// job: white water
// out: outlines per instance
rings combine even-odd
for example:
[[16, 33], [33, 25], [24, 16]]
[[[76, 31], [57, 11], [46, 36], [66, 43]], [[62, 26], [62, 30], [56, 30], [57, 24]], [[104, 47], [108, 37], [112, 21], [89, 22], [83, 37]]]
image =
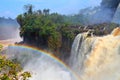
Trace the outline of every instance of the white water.
[[11, 46], [4, 52], [7, 53], [8, 57], [8, 58], [13, 59], [15, 59], [21, 63], [24, 69], [24, 71], [28, 71], [31, 72], [32, 76], [30, 79], [31, 80], [77, 80], [75, 76], [73, 75], [71, 71], [58, 61], [51, 57], [47, 55], [42, 53], [43, 52], [38, 52], [38, 51], [26, 48], [18, 47]]
[[[72, 46], [70, 61], [69, 62], [71, 67], [75, 72], [81, 79], [79, 80], [116, 80], [120, 80], [120, 29], [118, 28], [116, 28], [112, 33], [112, 34], [101, 37], [97, 37], [93, 36], [89, 37], [86, 35], [89, 33], [85, 33], [79, 34], [77, 35]], [[30, 71], [32, 74], [32, 78], [29, 79], [32, 80], [78, 80], [80, 79], [76, 79], [76, 78], [73, 73], [64, 66], [54, 59], [40, 52], [33, 50], [25, 48], [19, 47], [11, 47], [13, 46], [9, 47], [8, 48], [5, 53], [7, 53], [9, 58], [13, 58], [16, 59], [21, 62], [22, 65], [24, 69], [24, 71]], [[19, 36], [18, 38], [17, 36], [16, 40], [20, 40]], [[4, 43], [2, 44], [6, 43], [6, 41], [1, 41]], [[7, 41], [9, 44], [9, 40]], [[15, 42], [15, 39], [14, 40]], [[11, 41], [10, 42], [11, 44]]]
[[101, 37], [87, 37], [87, 33], [84, 33], [77, 35], [72, 46], [72, 48], [70, 60], [70, 65], [75, 72], [80, 76], [81, 80], [120, 80], [120, 28], [116, 28], [112, 33], [112, 34]]
[[[1, 44], [5, 47], [6, 47], [4, 51], [2, 52], [10, 59], [14, 59], [21, 63], [22, 67], [23, 65], [23, 70], [26, 71], [30, 72], [32, 76], [29, 80], [77, 80], [74, 74], [66, 67], [64, 66], [66, 65], [62, 64], [54, 58], [50, 56], [44, 54], [47, 54], [45, 53], [39, 52], [35, 50], [30, 49], [21, 47], [9, 46], [9, 47], [7, 46], [16, 43], [14, 42], [19, 42], [23, 40], [19, 37], [19, 30], [17, 27], [12, 34], [11, 32], [10, 35], [5, 35], [5, 36], [9, 36], [10, 37], [11, 35], [14, 36], [14, 37], [10, 39], [0, 40], [0, 44]], [[8, 28], [4, 29], [4, 31], [9, 29], [6, 29]], [[8, 34], [8, 32], [6, 33]]]

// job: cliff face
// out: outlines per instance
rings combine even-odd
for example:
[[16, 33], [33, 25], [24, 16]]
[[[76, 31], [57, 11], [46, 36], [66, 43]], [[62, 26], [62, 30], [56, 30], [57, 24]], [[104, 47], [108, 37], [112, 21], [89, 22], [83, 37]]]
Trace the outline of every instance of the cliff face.
[[[113, 23], [107, 24], [109, 23], [104, 23], [102, 24], [98, 24], [86, 26], [71, 26], [67, 27], [61, 31], [59, 31], [61, 36], [56, 39], [59, 39], [59, 42], [57, 42], [53, 40], [49, 40], [49, 37], [47, 40], [47, 37], [41, 38], [39, 38], [37, 39], [32, 36], [28, 37], [25, 37], [24, 42], [23, 40], [23, 44], [27, 44], [28, 45], [37, 47], [41, 49], [51, 51], [55, 55], [60, 58], [64, 60], [67, 60], [65, 59], [69, 58], [71, 50], [71, 49], [73, 42], [74, 39], [77, 34], [89, 31], [89, 30], [91, 30], [90, 32], [94, 33], [92, 34], [96, 36], [101, 36], [105, 35], [110, 34], [111, 31], [116, 27], [118, 27], [118, 25]], [[49, 44], [45, 42], [45, 41], [49, 41]], [[90, 34], [88, 34], [88, 36], [93, 36]], [[57, 46], [59, 45], [55, 46], [57, 45], [55, 44], [59, 44], [60, 47]], [[38, 37], [37, 34], [36, 37]], [[47, 45], [51, 44], [50, 45], [50, 46]], [[51, 49], [52, 47], [52, 51]]]
[[120, 19], [119, 13], [120, 11], [120, 0], [102, 0], [101, 5], [101, 9], [104, 10], [108, 10], [109, 11], [108, 14], [109, 12], [110, 21], [117, 23], [119, 23], [120, 22], [119, 18]]
[[117, 8], [114, 16], [112, 22], [120, 24], [120, 2], [119, 5]]
[[[102, 0], [100, 7], [98, 8], [98, 10], [96, 9], [96, 13], [95, 13], [92, 15], [92, 18], [90, 18], [90, 23], [92, 23], [92, 24], [96, 24], [96, 23], [113, 22], [113, 19], [114, 19], [115, 15], [118, 15], [120, 13], [118, 12], [118, 6], [119, 6], [120, 0]], [[115, 18], [114, 22], [117, 22]], [[118, 18], [118, 16], [116, 18]], [[117, 13], [116, 12], [117, 12]], [[118, 13], [118, 14], [117, 13]], [[118, 19], [117, 20], [118, 20]]]
[[105, 8], [116, 9], [118, 6], [120, 2], [120, 0], [102, 0], [101, 5], [101, 7]]

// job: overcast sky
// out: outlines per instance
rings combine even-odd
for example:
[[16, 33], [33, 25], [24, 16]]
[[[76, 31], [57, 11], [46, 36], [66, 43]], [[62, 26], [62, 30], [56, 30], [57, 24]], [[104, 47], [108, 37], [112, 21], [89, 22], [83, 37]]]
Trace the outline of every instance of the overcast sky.
[[61, 14], [74, 14], [78, 12], [79, 12], [79, 10], [84, 8], [89, 7], [99, 6], [101, 2], [101, 0], [1, 0], [0, 5], [0, 17], [4, 16], [5, 17], [9, 17], [14, 18], [19, 14], [23, 13], [24, 11], [24, 10], [23, 6], [27, 4], [33, 4], [35, 8], [33, 9], [41, 9], [41, 10], [45, 8], [49, 8], [51, 12], [57, 12]]

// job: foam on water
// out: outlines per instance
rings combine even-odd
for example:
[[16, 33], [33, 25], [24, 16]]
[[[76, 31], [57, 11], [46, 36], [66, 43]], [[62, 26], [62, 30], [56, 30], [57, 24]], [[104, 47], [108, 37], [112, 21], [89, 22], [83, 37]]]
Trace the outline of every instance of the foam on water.
[[120, 28], [116, 28], [110, 35], [108, 35], [100, 37], [95, 37], [97, 36], [91, 37], [87, 37], [86, 34], [88, 33], [83, 33], [78, 35], [75, 39], [72, 47], [72, 51], [70, 59], [70, 64], [72, 68], [82, 79], [83, 80], [120, 80]]
[[37, 50], [29, 47], [21, 46], [9, 46], [6, 50], [5, 52], [8, 57], [8, 58], [17, 60], [18, 61], [21, 63], [24, 69], [24, 71], [30, 71], [32, 74], [32, 78], [31, 76], [30, 80], [78, 80], [75, 74], [74, 75], [67, 66], [55, 57], [50, 55], [50, 53], [44, 52], [41, 50]]

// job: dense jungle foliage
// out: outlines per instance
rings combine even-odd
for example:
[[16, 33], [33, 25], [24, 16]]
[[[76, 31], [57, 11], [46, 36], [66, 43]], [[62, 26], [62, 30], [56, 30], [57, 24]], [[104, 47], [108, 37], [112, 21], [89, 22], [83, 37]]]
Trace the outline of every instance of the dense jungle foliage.
[[82, 13], [84, 12], [78, 14], [69, 16], [63, 15], [56, 13], [50, 13], [50, 11], [49, 9], [37, 10], [33, 10], [33, 5], [29, 4], [24, 6], [25, 10], [25, 12], [24, 13], [17, 16], [17, 21], [20, 25], [20, 36], [23, 37], [23, 42], [21, 43], [25, 44], [38, 47], [39, 48], [46, 49], [50, 51], [56, 55], [56, 56], [64, 58], [69, 57], [72, 44], [75, 37], [78, 33], [85, 32], [89, 30], [89, 29], [93, 30], [93, 34], [96, 35], [101, 35], [110, 33], [110, 32], [113, 28], [118, 26], [117, 24], [111, 23], [106, 23], [83, 26], [88, 23], [89, 23], [89, 20], [86, 18], [89, 17]]

